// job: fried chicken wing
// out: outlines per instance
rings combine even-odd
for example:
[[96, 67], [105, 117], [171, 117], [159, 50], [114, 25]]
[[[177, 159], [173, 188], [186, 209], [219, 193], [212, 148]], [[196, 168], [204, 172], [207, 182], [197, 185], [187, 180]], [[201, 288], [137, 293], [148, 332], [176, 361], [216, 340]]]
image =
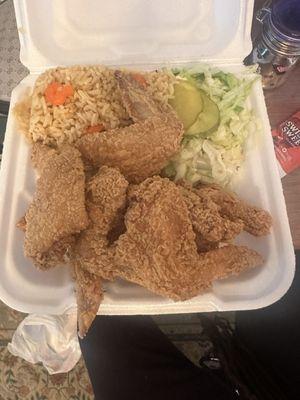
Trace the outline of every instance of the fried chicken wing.
[[98, 312], [99, 306], [103, 298], [103, 293], [101, 285], [101, 278], [89, 273], [77, 265], [74, 268], [74, 272], [76, 283], [77, 314], [79, 337], [83, 338], [86, 334]]
[[149, 118], [160, 114], [165, 112], [170, 113], [174, 113], [171, 106], [166, 105], [164, 108], [159, 104], [148, 94], [147, 94], [145, 86], [141, 85], [139, 81], [134, 77], [135, 75], [131, 73], [125, 73], [119, 70], [116, 70], [114, 75], [118, 83], [123, 104], [131, 118], [135, 122], [143, 121]]
[[200, 185], [192, 191], [201, 199], [209, 199], [210, 202], [218, 206], [220, 215], [227, 219], [231, 220], [234, 223], [240, 224], [242, 222], [244, 230], [255, 236], [260, 236], [269, 234], [272, 223], [272, 217], [268, 212], [258, 207], [253, 206], [238, 198], [234, 193], [226, 191], [217, 185]]
[[117, 221], [125, 206], [128, 183], [122, 175], [117, 169], [104, 166], [99, 169], [98, 173], [89, 180], [87, 184], [86, 195], [87, 210], [91, 221], [89, 227], [81, 233], [74, 248], [73, 261], [75, 265], [79, 265], [84, 269], [95, 275], [108, 279], [112, 279], [113, 275], [113, 248], [109, 247], [107, 237], [109, 232]]
[[181, 140], [183, 135], [183, 126], [172, 109], [168, 108], [161, 110], [144, 88], [135, 81], [130, 74], [122, 73], [116, 70], [116, 78], [119, 84], [120, 89], [124, 104], [135, 123], [129, 126], [91, 135], [86, 135], [79, 139], [76, 145], [85, 159], [95, 167], [105, 165], [119, 168], [120, 170], [129, 181], [134, 183], [139, 182], [152, 175], [159, 173], [169, 160], [179, 149]]
[[28, 210], [25, 215], [25, 224], [23, 221], [23, 229], [25, 229], [25, 238], [24, 249], [25, 255], [31, 258], [37, 267], [44, 269], [54, 264], [56, 259], [60, 259], [70, 246], [70, 243], [74, 240], [70, 237], [87, 227], [88, 223], [88, 218], [85, 207], [85, 179], [83, 167], [79, 151], [72, 147], [68, 146], [63, 146], [60, 152], [49, 150], [42, 145], [35, 146], [34, 158], [37, 166], [40, 172], [40, 176], [37, 182], [36, 191], [32, 202]]
[[47, 165], [51, 157], [57, 155], [57, 151], [54, 149], [48, 146], [42, 144], [38, 142], [37, 142], [33, 144], [31, 151], [31, 162], [33, 167], [37, 170], [39, 174], [41, 174], [43, 167]]
[[39, 253], [34, 261], [36, 266], [40, 269], [44, 270], [61, 265], [68, 264], [70, 259], [70, 255], [76, 239], [74, 235], [63, 237], [63, 238], [53, 243], [53, 244], [46, 253]]
[[241, 220], [237, 219], [233, 221], [227, 217], [221, 214], [221, 208], [217, 203], [213, 202], [209, 196], [199, 196], [197, 192], [192, 187], [185, 183], [186, 184], [181, 183], [179, 187], [182, 195], [189, 211], [189, 215], [196, 233], [206, 242], [226, 242], [232, 240], [243, 230], [244, 226], [243, 222]]
[[109, 246], [107, 236], [109, 232], [116, 222], [125, 205], [126, 199], [126, 192], [128, 183], [118, 170], [103, 165], [99, 170], [97, 174], [88, 181], [86, 191], [86, 195], [87, 209], [91, 222], [88, 228], [81, 233], [73, 249], [72, 259], [72, 263], [74, 267], [77, 287], [78, 320], [79, 334], [82, 338], [85, 335], [97, 314], [102, 297], [101, 278], [112, 279], [114, 271], [113, 248]]
[[258, 253], [245, 247], [227, 246], [198, 255], [195, 239], [195, 235], [189, 215], [189, 211], [180, 189], [171, 181], [158, 177], [148, 179], [131, 191], [132, 202], [125, 216], [125, 222], [127, 230], [117, 241], [115, 259], [118, 269], [117, 274], [128, 280], [139, 284], [158, 294], [177, 300], [184, 300], [192, 297], [211, 286], [213, 281], [240, 272], [245, 269], [260, 265], [264, 262]]

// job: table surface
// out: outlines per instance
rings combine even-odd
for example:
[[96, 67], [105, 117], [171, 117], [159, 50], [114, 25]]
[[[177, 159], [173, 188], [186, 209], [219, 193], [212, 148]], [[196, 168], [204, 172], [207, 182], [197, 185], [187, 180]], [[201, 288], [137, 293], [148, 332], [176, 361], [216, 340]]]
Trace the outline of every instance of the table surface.
[[[278, 124], [296, 111], [300, 109], [300, 63], [287, 82], [280, 88], [270, 91], [265, 91], [265, 97], [270, 123], [272, 128], [277, 126]], [[283, 188], [292, 235], [295, 249], [300, 249], [300, 167], [298, 169], [287, 175], [282, 180]]]
[[[300, 108], [300, 64], [299, 62], [296, 68], [285, 83], [280, 87], [276, 89], [265, 91], [265, 98], [271, 127], [274, 128]], [[287, 175], [282, 179], [282, 183], [287, 209], [294, 245], [295, 249], [300, 249], [300, 167], [298, 169]], [[255, 0], [254, 15], [252, 29], [252, 39], [258, 34], [261, 25], [255, 21], [255, 16], [256, 10], [260, 8], [266, 0]]]

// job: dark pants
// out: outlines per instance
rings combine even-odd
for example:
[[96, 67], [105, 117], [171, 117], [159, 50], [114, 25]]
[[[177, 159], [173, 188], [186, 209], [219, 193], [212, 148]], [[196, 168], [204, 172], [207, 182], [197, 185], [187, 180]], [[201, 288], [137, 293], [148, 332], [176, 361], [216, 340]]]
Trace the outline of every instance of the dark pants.
[[[80, 341], [82, 351], [94, 390], [96, 400], [161, 400], [232, 399], [238, 398], [227, 382], [209, 371], [197, 367], [188, 360], [168, 339], [157, 327], [150, 317], [144, 316], [98, 316], [86, 338]], [[270, 307], [259, 310], [236, 313], [236, 332], [238, 337], [269, 371], [271, 375], [281, 386], [288, 399], [300, 399], [300, 271], [298, 270], [292, 287], [284, 298]]]

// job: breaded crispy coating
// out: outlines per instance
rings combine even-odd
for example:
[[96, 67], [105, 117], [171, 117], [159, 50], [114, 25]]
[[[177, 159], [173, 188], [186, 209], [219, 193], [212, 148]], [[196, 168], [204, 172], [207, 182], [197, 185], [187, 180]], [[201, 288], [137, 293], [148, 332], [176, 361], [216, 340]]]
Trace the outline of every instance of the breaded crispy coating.
[[261, 265], [263, 261], [261, 256], [256, 252], [245, 247], [228, 246], [205, 253], [198, 254], [195, 239], [195, 235], [189, 215], [189, 210], [181, 193], [181, 189], [169, 180], [158, 177], [146, 179], [132, 194], [132, 202], [125, 216], [126, 233], [120, 236], [117, 242], [115, 260], [118, 270], [118, 275], [128, 280], [139, 284], [156, 293], [175, 300], [184, 300], [192, 297], [211, 286], [214, 280], [236, 274], [245, 269]]
[[119, 168], [122, 173], [128, 181], [133, 183], [140, 182], [149, 177], [160, 172], [170, 158], [179, 150], [180, 144], [183, 134], [183, 126], [172, 109], [163, 112], [160, 108], [149, 95], [146, 90], [135, 81], [130, 74], [122, 73], [116, 70], [116, 75], [125, 106], [135, 123], [126, 127], [84, 136], [77, 141], [76, 145], [82, 154], [84, 159], [95, 167], [105, 165]]
[[179, 186], [182, 195], [188, 208], [190, 217], [195, 231], [205, 240], [209, 242], [223, 242], [229, 241], [236, 237], [243, 230], [244, 226], [242, 221], [238, 219], [233, 221], [220, 213], [220, 206], [212, 201], [209, 197], [203, 196], [199, 196], [190, 185], [185, 184], [184, 186]]
[[179, 149], [183, 133], [183, 126], [170, 106], [158, 104], [147, 90], [147, 83], [128, 72], [114, 71], [123, 104], [130, 117], [129, 125], [108, 131], [84, 134], [76, 143], [75, 148], [65, 144], [58, 150], [36, 143], [32, 149], [32, 162], [39, 174], [35, 195], [27, 212], [17, 225], [25, 234], [24, 252], [38, 268], [45, 269], [63, 263], [69, 263], [74, 271], [78, 311], [79, 337], [85, 336], [97, 313], [103, 296], [102, 279], [112, 279], [119, 277], [138, 284], [157, 294], [176, 300], [187, 300], [210, 288], [215, 280], [238, 274], [244, 270], [262, 265], [263, 259], [257, 252], [246, 247], [229, 244], [243, 230], [257, 236], [268, 234], [272, 223], [270, 214], [241, 200], [234, 194], [226, 191], [216, 185], [199, 185], [195, 188], [184, 182], [175, 183], [157, 175]]
[[193, 193], [197, 194], [200, 199], [207, 199], [218, 206], [220, 214], [234, 223], [239, 223], [242, 221], [244, 230], [255, 236], [260, 236], [269, 234], [272, 223], [272, 217], [268, 212], [258, 207], [253, 206], [238, 198], [234, 193], [226, 191], [217, 185], [199, 185], [197, 188], [193, 189]]
[[31, 151], [31, 160], [32, 166], [36, 169], [39, 174], [41, 174], [43, 167], [47, 165], [49, 161], [53, 156], [57, 155], [57, 150], [48, 146], [42, 144], [38, 142], [37, 142], [33, 144]]
[[[65, 146], [61, 148], [60, 152], [50, 150], [52, 156], [46, 157], [44, 161], [40, 154], [50, 154], [43, 144], [35, 147], [35, 155], [36, 163], [40, 172], [40, 176], [37, 181], [36, 191], [32, 202], [25, 215], [26, 224], [24, 250], [26, 256], [32, 258], [36, 266], [43, 269], [53, 265], [55, 260], [51, 260], [51, 254], [56, 258], [58, 254], [62, 254], [64, 248], [68, 249], [71, 240], [70, 236], [86, 228], [88, 224], [88, 218], [85, 207], [85, 179], [82, 162], [79, 151], [70, 146]], [[64, 244], [57, 243], [64, 239]]]
[[129, 184], [117, 169], [104, 166], [99, 169], [98, 173], [89, 180], [87, 184], [86, 194], [87, 198], [86, 202], [88, 214], [91, 222], [88, 228], [80, 234], [74, 249], [73, 262], [91, 273], [107, 279], [112, 279], [113, 275], [113, 248], [108, 247], [108, 234], [118, 219], [119, 214], [123, 212], [126, 201], [126, 191]]
[[[126, 200], [126, 192], [128, 183], [118, 170], [103, 165], [99, 170], [87, 183], [86, 194], [87, 211], [91, 222], [87, 229], [81, 232], [73, 249], [72, 262], [75, 271], [77, 287], [78, 321], [79, 329], [79, 333], [82, 338], [85, 335], [97, 314], [101, 298], [102, 300], [101, 278], [112, 279], [114, 275], [114, 261], [113, 259], [114, 249], [109, 246], [107, 236], [111, 228], [124, 208]], [[95, 301], [93, 304], [93, 296], [95, 296]]]
[[78, 331], [79, 337], [83, 338], [86, 334], [92, 323], [94, 319], [97, 314], [100, 304], [103, 298], [103, 293], [101, 285], [101, 278], [98, 277], [86, 271], [79, 266], [74, 266], [74, 272], [76, 283], [77, 312], [78, 326]]

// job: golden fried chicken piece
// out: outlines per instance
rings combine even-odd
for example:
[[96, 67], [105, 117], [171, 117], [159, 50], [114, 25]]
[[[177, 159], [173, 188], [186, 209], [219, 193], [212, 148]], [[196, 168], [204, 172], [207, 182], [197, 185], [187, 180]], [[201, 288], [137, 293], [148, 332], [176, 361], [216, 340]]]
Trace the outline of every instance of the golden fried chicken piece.
[[43, 167], [47, 165], [51, 157], [55, 156], [57, 154], [57, 150], [54, 149], [48, 146], [42, 144], [38, 142], [34, 143], [31, 149], [31, 162], [33, 166], [38, 172], [40, 174], [41, 174]]
[[175, 114], [171, 106], [167, 105], [164, 108], [159, 104], [148, 94], [144, 85], [141, 85], [139, 81], [135, 78], [135, 74], [123, 72], [119, 70], [115, 70], [115, 77], [118, 83], [123, 104], [131, 118], [135, 122], [143, 121], [156, 115], [163, 113], [168, 113]]
[[94, 166], [107, 165], [107, 166], [118, 167], [128, 181], [135, 183], [143, 181], [144, 179], [157, 173], [165, 166], [169, 159], [179, 150], [180, 144], [183, 134], [183, 126], [172, 109], [167, 107], [164, 111], [156, 104], [149, 94], [146, 89], [133, 79], [131, 74], [117, 71], [115, 75], [118, 81], [124, 105], [135, 123], [126, 127], [84, 136], [77, 141], [76, 145], [82, 154], [85, 160]]
[[108, 241], [107, 237], [109, 232], [117, 222], [119, 215], [123, 212], [126, 201], [126, 194], [128, 183], [120, 172], [114, 168], [104, 166], [99, 169], [99, 172], [88, 181], [86, 189], [86, 199], [87, 209], [91, 222], [87, 229], [81, 233], [74, 248], [73, 261], [75, 265], [79, 265], [84, 269], [95, 275], [108, 279], [112, 279], [113, 275], [113, 249], [108, 247]]
[[23, 221], [23, 230], [25, 227], [25, 236], [24, 251], [26, 256], [32, 258], [35, 265], [40, 268], [44, 269], [56, 263], [70, 247], [73, 240], [70, 236], [86, 228], [88, 224], [88, 217], [85, 208], [85, 179], [83, 167], [79, 151], [70, 146], [63, 146], [59, 152], [50, 150], [45, 146], [37, 144], [34, 148], [34, 161], [40, 172], [40, 176], [37, 181], [36, 190], [33, 200], [25, 216], [26, 225]]
[[90, 219], [104, 235], [107, 235], [118, 216], [118, 213], [124, 209], [126, 200], [126, 192], [128, 187], [128, 183], [127, 181], [117, 168], [102, 166], [99, 170], [97, 174], [92, 177], [87, 184], [87, 205]]
[[86, 196], [87, 210], [91, 221], [89, 227], [81, 233], [73, 249], [72, 259], [72, 263], [74, 267], [77, 286], [78, 324], [80, 337], [84, 337], [97, 314], [102, 297], [101, 278], [112, 279], [114, 269], [113, 248], [109, 247], [107, 236], [111, 229], [117, 221], [125, 206], [128, 183], [117, 169], [104, 166], [99, 169], [98, 173], [89, 180], [86, 186]]
[[[35, 260], [35, 264], [38, 268], [42, 270], [46, 270], [52, 267], [59, 265], [67, 264], [69, 262], [69, 258], [71, 250], [75, 242], [75, 235], [71, 235], [63, 238], [54, 243], [49, 249], [48, 251], [42, 254], [38, 254]], [[26, 231], [26, 220], [24, 215], [19, 221], [16, 226], [25, 233]]]
[[53, 244], [48, 251], [44, 253], [38, 254], [34, 262], [34, 263], [39, 269], [44, 270], [61, 265], [68, 264], [70, 259], [70, 255], [73, 247], [75, 243], [75, 236], [73, 235], [63, 237], [63, 238], [53, 243]]
[[199, 199], [208, 199], [209, 203], [217, 206], [219, 210], [220, 215], [234, 223], [243, 224], [243, 229], [251, 234], [255, 236], [260, 236], [269, 234], [272, 223], [272, 217], [268, 212], [258, 207], [253, 206], [240, 199], [233, 193], [226, 191], [217, 185], [200, 185], [192, 191], [197, 195]]
[[[46, 270], [52, 267], [59, 265], [67, 264], [69, 262], [69, 258], [71, 250], [75, 242], [75, 235], [70, 235], [57, 241], [50, 247], [48, 251], [42, 254], [37, 255], [35, 262], [39, 269]], [[24, 215], [19, 221], [16, 226], [25, 233], [26, 231], [26, 220]]]
[[79, 266], [74, 266], [74, 272], [76, 283], [77, 314], [79, 337], [82, 338], [85, 336], [93, 321], [98, 312], [99, 306], [103, 298], [103, 292], [101, 286], [101, 278], [89, 273], [89, 272], [84, 270]]
[[181, 182], [179, 187], [189, 211], [189, 215], [196, 233], [199, 234], [202, 239], [207, 242], [224, 242], [232, 240], [243, 230], [244, 226], [243, 222], [237, 219], [233, 221], [225, 216], [222, 216], [220, 206], [212, 201], [210, 197], [203, 196], [199, 196], [197, 192], [189, 185]]
[[72, 251], [72, 255], [71, 260], [72, 264], [76, 265], [96, 276], [111, 280], [113, 277], [113, 252], [111, 248], [109, 248], [107, 238], [100, 232], [99, 232], [95, 226], [91, 226], [80, 234]]
[[241, 232], [245, 230], [254, 235], [258, 236], [268, 234], [272, 223], [271, 215], [262, 209], [252, 206], [237, 198], [237, 196], [216, 185], [199, 185], [198, 188], [193, 188], [189, 183], [182, 181], [177, 182], [188, 208], [190, 216], [196, 236], [197, 247], [199, 252], [204, 252], [219, 247], [219, 242], [229, 242], [237, 236]]
[[189, 210], [183, 197], [181, 189], [169, 180], [158, 177], [148, 179], [135, 188], [131, 188], [131, 203], [125, 217], [126, 233], [120, 236], [116, 244], [115, 262], [118, 268], [118, 275], [128, 280], [139, 284], [158, 294], [177, 300], [185, 300], [198, 294], [203, 290], [209, 288], [214, 280], [238, 273], [245, 269], [261, 265], [263, 261], [258, 253], [245, 247], [228, 246], [205, 253], [198, 254], [195, 240], [195, 236], [189, 214]]

